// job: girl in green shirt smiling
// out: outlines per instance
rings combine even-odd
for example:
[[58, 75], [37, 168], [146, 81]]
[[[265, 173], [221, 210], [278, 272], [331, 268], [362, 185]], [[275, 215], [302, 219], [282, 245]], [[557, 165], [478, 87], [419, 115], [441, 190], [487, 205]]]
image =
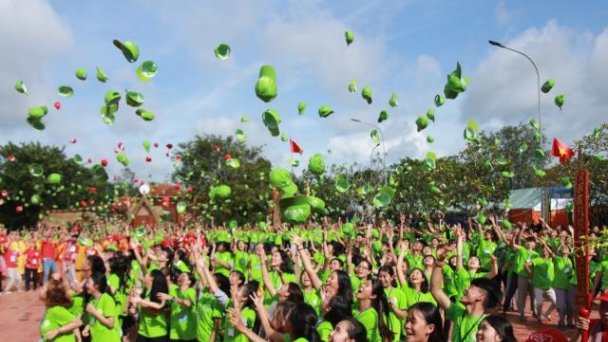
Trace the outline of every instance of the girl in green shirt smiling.
[[139, 313], [139, 325], [137, 342], [150, 342], [165, 341], [168, 335], [167, 326], [167, 318], [164, 312], [166, 302], [157, 297], [159, 293], [168, 293], [168, 284], [165, 274], [158, 270], [153, 270], [144, 277], [145, 290], [140, 296], [135, 293], [130, 298], [131, 304], [137, 308]]
[[105, 274], [95, 273], [86, 281], [86, 290], [91, 296], [91, 301], [85, 306], [88, 313], [89, 321], [87, 326], [83, 332], [83, 336], [91, 336], [91, 342], [120, 342], [120, 327], [118, 324], [115, 299], [109, 294], [109, 290]]
[[367, 333], [369, 342], [392, 341], [394, 336], [388, 324], [389, 314], [389, 310], [388, 301], [384, 293], [384, 290], [379, 280], [375, 279], [369, 279], [361, 284], [356, 296], [359, 304], [355, 318], [365, 326]]

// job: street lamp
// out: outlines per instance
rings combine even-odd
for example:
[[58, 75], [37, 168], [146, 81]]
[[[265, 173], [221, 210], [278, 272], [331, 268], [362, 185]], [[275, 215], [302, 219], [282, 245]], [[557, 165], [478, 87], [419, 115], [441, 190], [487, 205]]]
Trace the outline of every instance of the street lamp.
[[[490, 45], [494, 46], [514, 52], [523, 56], [531, 63], [534, 68], [537, 78], [537, 85], [536, 89], [537, 93], [537, 110], [539, 130], [541, 133], [541, 139], [540, 141], [541, 149], [543, 144], [542, 137], [542, 127], [541, 114], [540, 87], [541, 89], [540, 81], [540, 77], [538, 69], [534, 61], [526, 54], [520, 51], [511, 48], [504, 45], [497, 41], [489, 40]], [[544, 219], [546, 220], [549, 215], [547, 210], [545, 197], [547, 196], [545, 187], [542, 187], [541, 212]]]
[[[383, 150], [382, 159], [383, 173], [385, 173], [386, 169], [386, 165], [385, 160], [386, 156], [385, 145], [384, 139], [383, 132], [379, 127], [371, 123], [363, 121], [360, 120], [355, 118], [351, 118], [351, 121], [362, 124], [370, 126], [376, 129], [380, 134], [381, 141]], [[377, 145], [374, 149], [378, 147]], [[372, 152], [373, 154], [373, 149]]]

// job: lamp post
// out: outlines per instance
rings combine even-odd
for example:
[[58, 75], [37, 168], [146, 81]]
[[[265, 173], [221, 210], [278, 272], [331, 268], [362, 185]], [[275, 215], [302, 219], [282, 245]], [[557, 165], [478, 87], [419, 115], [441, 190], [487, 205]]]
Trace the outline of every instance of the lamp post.
[[[384, 140], [383, 131], [377, 126], [371, 123], [363, 121], [360, 120], [355, 118], [351, 118], [351, 121], [362, 124], [370, 126], [376, 129], [380, 134], [381, 141], [383, 152], [382, 156], [382, 160], [383, 174], [385, 173], [386, 169], [386, 165], [385, 161], [386, 155], [385, 144]], [[378, 147], [377, 145], [374, 149]], [[373, 149], [372, 152], [373, 154]]]
[[[536, 89], [537, 93], [537, 114], [538, 118], [539, 130], [541, 134], [540, 142], [541, 148], [543, 144], [542, 137], [542, 125], [541, 114], [540, 87], [541, 89], [540, 81], [540, 77], [538, 69], [535, 63], [530, 56], [522, 52], [506, 46], [497, 41], [489, 40], [490, 45], [494, 46], [514, 52], [524, 57], [531, 63], [534, 68], [536, 75], [537, 81], [537, 85]], [[546, 205], [546, 201], [547, 193], [545, 187], [542, 187], [541, 212], [542, 215], [545, 220], [549, 217], [548, 212]]]

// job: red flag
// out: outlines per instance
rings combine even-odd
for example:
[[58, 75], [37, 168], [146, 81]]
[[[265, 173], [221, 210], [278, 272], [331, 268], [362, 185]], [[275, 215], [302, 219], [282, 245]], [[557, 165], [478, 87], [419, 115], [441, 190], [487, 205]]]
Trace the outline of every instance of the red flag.
[[302, 154], [303, 152], [303, 150], [297, 143], [290, 139], [291, 152], [293, 153], [297, 153]]
[[574, 156], [574, 152], [566, 145], [560, 141], [556, 138], [555, 137], [553, 141], [551, 155], [559, 158], [560, 163], [564, 163], [568, 160], [572, 158]]

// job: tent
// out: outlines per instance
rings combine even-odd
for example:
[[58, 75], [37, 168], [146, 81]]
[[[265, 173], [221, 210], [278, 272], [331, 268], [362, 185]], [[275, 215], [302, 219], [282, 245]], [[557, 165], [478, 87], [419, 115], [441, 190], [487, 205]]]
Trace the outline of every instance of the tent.
[[[509, 198], [512, 204], [511, 208], [508, 212], [509, 221], [513, 223], [523, 222], [528, 223], [532, 222], [535, 225], [539, 224], [542, 216], [541, 209], [541, 204], [543, 196], [543, 192], [542, 188], [526, 188], [511, 191]], [[559, 225], [568, 226], [568, 215], [566, 207], [572, 200], [571, 195], [572, 191], [562, 191], [566, 188], [561, 187], [547, 188], [547, 194], [559, 194], [564, 197], [570, 195], [570, 198], [550, 198], [549, 204], [550, 212], [550, 217], [547, 223], [554, 227]]]

